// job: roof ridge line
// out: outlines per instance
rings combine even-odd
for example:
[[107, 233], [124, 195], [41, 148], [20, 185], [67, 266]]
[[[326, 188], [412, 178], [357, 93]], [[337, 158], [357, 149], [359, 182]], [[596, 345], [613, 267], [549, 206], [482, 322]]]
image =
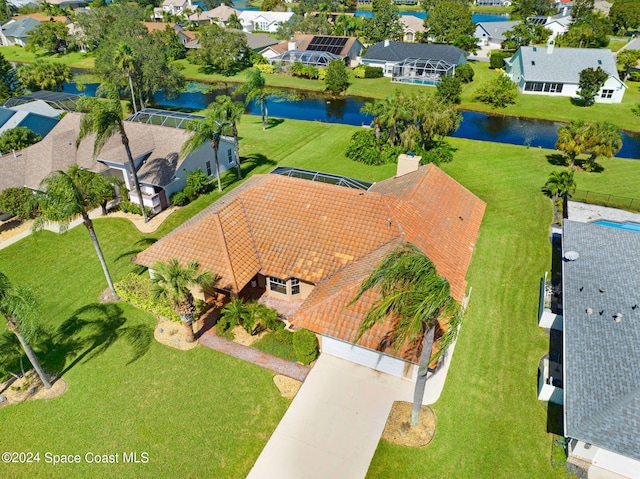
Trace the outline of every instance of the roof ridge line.
[[252, 243], [258, 260], [259, 265], [261, 270], [263, 269], [263, 264], [258, 247], [257, 247], [253, 231], [252, 226], [243, 201], [242, 197], [238, 197], [237, 200], [238, 200], [247, 224]]
[[235, 292], [238, 293], [239, 292], [237, 279], [233, 267], [231, 259], [229, 255], [229, 250], [226, 239], [224, 233], [224, 228], [221, 220], [219, 211], [212, 214], [219, 227], [218, 230], [220, 234], [222, 241], [224, 245], [224, 253], [223, 257], [225, 258], [229, 268], [231, 275], [232, 283], [231, 287], [235, 288]]

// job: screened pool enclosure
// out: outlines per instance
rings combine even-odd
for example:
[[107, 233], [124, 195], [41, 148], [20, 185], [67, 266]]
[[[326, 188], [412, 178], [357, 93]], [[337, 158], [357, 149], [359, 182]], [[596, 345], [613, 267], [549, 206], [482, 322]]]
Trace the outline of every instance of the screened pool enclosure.
[[455, 71], [455, 66], [442, 60], [436, 60], [421, 58], [408, 58], [403, 61], [393, 66], [392, 79], [393, 82], [414, 83], [432, 85], [437, 84], [441, 77], [448, 74], [453, 75]]

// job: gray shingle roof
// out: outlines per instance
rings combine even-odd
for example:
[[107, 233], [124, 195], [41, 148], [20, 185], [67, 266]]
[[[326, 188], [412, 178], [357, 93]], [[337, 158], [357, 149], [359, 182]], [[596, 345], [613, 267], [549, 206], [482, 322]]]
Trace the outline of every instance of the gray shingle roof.
[[511, 30], [517, 25], [521, 23], [521, 21], [496, 21], [492, 22], [479, 22], [476, 26], [486, 31], [490, 38], [504, 41], [505, 39], [504, 32]]
[[2, 29], [3, 34], [7, 37], [21, 38], [25, 38], [29, 35], [27, 34], [42, 22], [36, 20], [29, 17], [26, 17], [21, 19], [3, 26]]
[[619, 80], [616, 65], [611, 51], [607, 49], [569, 48], [553, 48], [552, 53], [547, 53], [547, 47], [535, 47], [529, 46], [520, 48], [512, 60], [516, 61], [518, 55], [522, 64], [523, 77], [528, 81], [578, 83], [580, 72], [587, 68], [602, 68], [607, 74]]
[[369, 47], [367, 51], [362, 57], [363, 59], [388, 61], [392, 62], [404, 60], [408, 58], [421, 58], [435, 60], [442, 60], [450, 64], [455, 65], [459, 63], [461, 57], [466, 58], [466, 52], [456, 47], [449, 45], [437, 44], [409, 43], [397, 41], [390, 41], [386, 47], [384, 42], [379, 42]]
[[[640, 279], [640, 233], [603, 226], [564, 220], [563, 253], [574, 250], [580, 254], [577, 260], [563, 262], [564, 330], [564, 382], [566, 419], [565, 430], [566, 435], [640, 461], [638, 438], [640, 427]], [[621, 322], [615, 322], [613, 317], [618, 312], [623, 314]]]

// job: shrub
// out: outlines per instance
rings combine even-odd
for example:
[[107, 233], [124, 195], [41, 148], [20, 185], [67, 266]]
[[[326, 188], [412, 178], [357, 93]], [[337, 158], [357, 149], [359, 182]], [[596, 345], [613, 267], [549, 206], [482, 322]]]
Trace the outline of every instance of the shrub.
[[469, 83], [473, 81], [474, 75], [474, 71], [470, 64], [463, 64], [456, 67], [454, 77], [458, 78], [463, 83]]
[[475, 99], [491, 105], [495, 108], [503, 108], [510, 104], [514, 104], [518, 93], [517, 86], [510, 78], [505, 75], [501, 75], [478, 90]]
[[207, 192], [210, 185], [210, 181], [206, 174], [202, 170], [198, 168], [187, 175], [186, 182], [186, 186], [192, 188], [194, 193], [198, 196]]
[[0, 193], [0, 212], [12, 214], [20, 218], [25, 219], [35, 216], [37, 213], [37, 198], [31, 189], [24, 187], [17, 188], [8, 188]]
[[327, 69], [325, 68], [318, 68], [318, 80], [324, 81], [326, 77]]
[[[122, 200], [118, 206], [118, 209], [123, 212], [128, 213], [142, 215], [141, 209], [139, 205], [127, 200]], [[151, 217], [154, 213], [147, 207], [145, 207], [145, 211], [147, 215], [147, 217]]]
[[491, 52], [490, 61], [490, 68], [498, 69], [505, 67], [505, 58], [508, 58], [514, 55], [512, 54], [514, 53], [495, 50]]
[[134, 273], [130, 273], [119, 282], [115, 284], [116, 291], [121, 298], [123, 300], [138, 308], [148, 312], [157, 316], [161, 316], [180, 323], [180, 319], [171, 306], [168, 301], [157, 300], [153, 300], [151, 295], [152, 283], [148, 275], [139, 275]]
[[383, 76], [383, 69], [380, 67], [373, 67], [366, 65], [360, 65], [354, 69], [354, 78], [379, 78]]
[[447, 102], [458, 104], [461, 102], [460, 96], [462, 92], [461, 80], [451, 75], [443, 75], [436, 86], [437, 90], [435, 96]]
[[182, 192], [177, 192], [173, 194], [172, 194], [170, 199], [171, 203], [172, 204], [176, 206], [184, 206], [188, 204], [190, 202], [187, 196]]
[[629, 81], [636, 82], [640, 82], [640, 72], [633, 72], [629, 74]]
[[0, 152], [5, 154], [15, 150], [20, 150], [36, 143], [42, 139], [41, 136], [32, 131], [28, 128], [23, 126], [19, 126], [7, 130], [0, 135]]
[[386, 163], [385, 159], [381, 154], [381, 141], [375, 137], [375, 132], [371, 129], [363, 129], [353, 134], [351, 141], [347, 149], [346, 154], [347, 158], [364, 163], [368, 165], [380, 165]]
[[268, 333], [262, 338], [251, 345], [254, 348], [265, 352], [289, 361], [296, 361], [296, 356], [293, 347], [293, 333], [285, 329], [282, 329], [274, 332]]
[[270, 74], [275, 73], [276, 69], [274, 65], [270, 64], [266, 63], [268, 64], [255, 64], [252, 66], [256, 68], [263, 74]]
[[346, 70], [345, 64], [343, 60], [333, 60], [328, 65], [324, 81], [325, 83], [325, 90], [328, 91], [334, 95], [338, 95], [344, 93], [350, 85], [349, 79]]
[[447, 163], [453, 161], [453, 151], [450, 145], [446, 143], [443, 143], [427, 151], [422, 153], [422, 164], [433, 163], [437, 165], [441, 163]]
[[183, 191], [182, 193], [186, 196], [189, 201], [190, 202], [194, 201], [198, 196], [192, 186], [186, 186]]
[[309, 365], [317, 357], [319, 348], [316, 335], [311, 331], [304, 329], [299, 329], [294, 332], [293, 337], [293, 345], [297, 361], [298, 361], [305, 365]]

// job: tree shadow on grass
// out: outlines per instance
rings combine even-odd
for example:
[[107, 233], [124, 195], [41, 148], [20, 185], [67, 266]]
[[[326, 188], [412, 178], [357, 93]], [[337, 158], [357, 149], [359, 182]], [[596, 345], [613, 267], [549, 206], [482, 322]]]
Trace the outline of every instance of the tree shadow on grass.
[[[115, 258], [115, 262], [118, 262], [124, 259], [129, 260], [129, 261], [139, 253], [143, 251], [147, 248], [155, 243], [159, 239], [151, 237], [152, 238], [143, 238], [134, 243], [134, 248], [128, 251], [122, 253]], [[140, 265], [136, 265], [133, 272], [137, 274], [141, 274], [148, 269], [144, 266]]]
[[567, 162], [565, 157], [561, 154], [556, 153], [552, 154], [546, 155], [547, 160], [551, 165], [558, 166], [567, 166]]
[[57, 329], [58, 346], [69, 355], [75, 356], [73, 360], [60, 374], [66, 373], [79, 363], [85, 363], [104, 353], [120, 338], [124, 339], [132, 350], [132, 357], [126, 364], [131, 364], [146, 354], [151, 345], [153, 336], [153, 327], [143, 324], [127, 325], [127, 320], [123, 315], [123, 310], [118, 304], [111, 303], [107, 304], [90, 304], [79, 309]]
[[269, 118], [267, 122], [267, 124], [266, 128], [269, 129], [275, 128], [285, 122], [285, 119], [279, 118]]

